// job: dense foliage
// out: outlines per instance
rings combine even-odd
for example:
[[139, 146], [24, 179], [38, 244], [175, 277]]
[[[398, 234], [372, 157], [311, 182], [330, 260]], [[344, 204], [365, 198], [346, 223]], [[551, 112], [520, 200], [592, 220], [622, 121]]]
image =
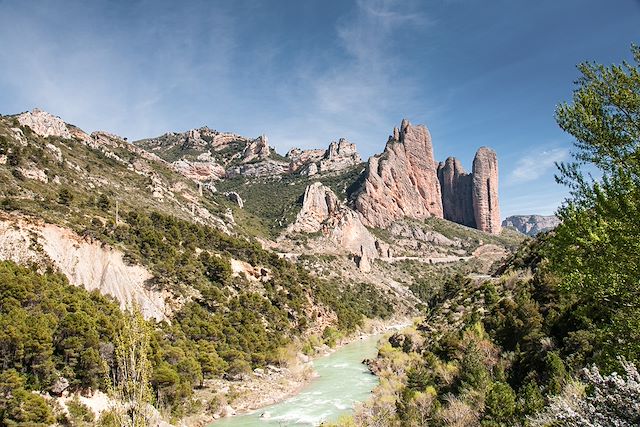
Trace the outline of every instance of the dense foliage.
[[[459, 276], [442, 287], [445, 297], [437, 300], [418, 329], [394, 335], [380, 350], [381, 357], [375, 366], [386, 381], [377, 392], [377, 398], [360, 409], [354, 419], [357, 425], [430, 425], [469, 426], [473, 425], [608, 426], [637, 425], [640, 418], [637, 405], [639, 397], [637, 365], [640, 353], [640, 47], [632, 47], [634, 62], [610, 67], [588, 63], [579, 66], [582, 76], [578, 81], [572, 104], [561, 105], [557, 111], [558, 124], [575, 138], [574, 163], [560, 165], [557, 180], [570, 187], [571, 195], [558, 213], [563, 222], [556, 230], [524, 244], [489, 282], [475, 281]], [[606, 375], [623, 367], [627, 376]]]
[[53, 418], [51, 409], [42, 398], [28, 390], [48, 390], [62, 377], [67, 379], [71, 388], [105, 388], [109, 375], [109, 366], [107, 362], [113, 358], [113, 342], [121, 321], [121, 312], [117, 304], [96, 292], [89, 293], [83, 289], [70, 286], [63, 275], [52, 273], [38, 274], [34, 270], [7, 262], [0, 262], [0, 362], [2, 366], [0, 377], [0, 426], [12, 423], [50, 423]]

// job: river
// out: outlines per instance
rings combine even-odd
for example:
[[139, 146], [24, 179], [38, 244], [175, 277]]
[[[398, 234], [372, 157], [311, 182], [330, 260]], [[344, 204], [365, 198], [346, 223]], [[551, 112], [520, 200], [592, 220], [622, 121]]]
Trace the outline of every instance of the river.
[[368, 399], [372, 390], [378, 385], [378, 378], [370, 373], [365, 365], [361, 363], [363, 359], [375, 357], [377, 352], [376, 345], [382, 335], [374, 335], [353, 342], [342, 347], [330, 355], [318, 358], [313, 363], [317, 376], [297, 394], [279, 403], [259, 409], [248, 414], [222, 419], [213, 423], [210, 427], [241, 427], [304, 426], [316, 426], [325, 421], [335, 421], [342, 415], [351, 412], [355, 404]]

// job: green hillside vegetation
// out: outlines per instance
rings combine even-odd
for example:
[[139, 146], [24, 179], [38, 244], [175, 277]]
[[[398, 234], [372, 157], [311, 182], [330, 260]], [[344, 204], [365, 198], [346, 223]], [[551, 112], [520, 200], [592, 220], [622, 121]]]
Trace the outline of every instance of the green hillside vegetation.
[[[124, 251], [128, 260], [145, 265], [155, 276], [147, 286], [167, 290], [184, 301], [168, 323], [148, 323], [152, 332], [150, 360], [154, 404], [177, 417], [203, 409], [193, 403], [193, 389], [201, 386], [206, 379], [223, 376], [238, 378], [259, 366], [287, 364], [283, 348], [293, 344], [301, 348], [308, 340], [307, 334], [320, 307], [335, 312], [338, 321], [312, 342], [333, 344], [337, 337], [354, 331], [368, 318], [387, 318], [393, 314], [393, 299], [370, 284], [349, 284], [316, 279], [300, 267], [264, 249], [252, 238], [228, 235], [211, 226], [194, 222], [189, 210], [191, 198], [198, 197], [195, 185], [160, 163], [148, 162], [165, 185], [184, 188], [162, 201], [152, 198], [149, 179], [134, 172], [127, 165], [138, 159], [126, 148], [112, 148], [124, 163], [74, 140], [38, 137], [27, 127], [21, 127], [26, 143], [19, 142], [10, 128], [18, 126], [13, 117], [0, 117], [0, 154], [8, 157], [7, 165], [0, 165], [0, 209], [70, 227], [81, 235], [102, 241]], [[110, 373], [114, 368], [114, 331], [119, 331], [122, 312], [112, 300], [69, 285], [64, 277], [51, 271], [43, 274], [9, 263], [2, 263], [0, 311], [4, 328], [1, 340], [3, 391], [0, 397], [1, 425], [21, 425], [48, 424], [58, 413], [30, 390], [48, 391], [60, 376], [70, 381], [70, 391], [109, 390]], [[266, 270], [266, 280], [255, 282], [231, 275], [231, 257]], [[221, 196], [205, 196], [198, 201], [215, 214], [232, 205]], [[39, 169], [47, 175], [48, 183], [24, 177], [19, 169]], [[49, 145], [60, 148], [64, 161], [60, 162]], [[119, 206], [119, 223], [115, 222], [116, 201]]]
[[[557, 181], [570, 187], [571, 196], [557, 212], [563, 223], [554, 230], [524, 244], [491, 280], [473, 280], [460, 276], [446, 283], [447, 293], [415, 328], [393, 335], [380, 349], [378, 359], [370, 364], [383, 378], [375, 398], [357, 410], [355, 416], [341, 425], [433, 426], [499, 426], [512, 425], [557, 426], [595, 425], [602, 426], [630, 426], [640, 424], [638, 376], [637, 367], [640, 360], [640, 101], [640, 47], [632, 47], [635, 64], [625, 63], [608, 67], [591, 63], [582, 64], [572, 104], [562, 104], [555, 113], [560, 126], [575, 138], [574, 163], [560, 165]], [[596, 180], [582, 172], [584, 164], [597, 169], [601, 178]]]
[[[27, 126], [20, 126], [14, 117], [0, 117], [0, 154], [8, 157], [6, 165], [0, 165], [0, 208], [42, 218], [50, 222], [70, 227], [79, 232], [96, 218], [104, 222], [114, 220], [116, 201], [122, 210], [157, 210], [185, 219], [191, 219], [192, 198], [197, 198], [199, 203], [215, 215], [222, 215], [227, 205], [223, 198], [199, 197], [195, 183], [178, 174], [162, 163], [144, 160], [126, 147], [107, 147], [123, 161], [121, 162], [109, 157], [99, 150], [93, 149], [78, 141], [52, 137], [45, 138], [37, 135]], [[152, 196], [153, 186], [150, 178], [135, 172], [131, 166], [137, 160], [143, 162], [150, 174], [155, 175], [167, 189], [176, 188], [172, 196], [160, 200]], [[44, 173], [48, 182], [27, 178], [23, 175], [22, 170], [38, 170]], [[10, 128], [16, 128], [23, 132], [26, 143], [22, 144]], [[59, 160], [51, 147], [59, 149], [63, 160]]]
[[254, 234], [275, 237], [289, 224], [293, 222], [302, 205], [305, 190], [308, 185], [314, 182], [320, 182], [332, 189], [341, 200], [346, 201], [350, 198], [354, 189], [354, 185], [362, 174], [364, 167], [359, 164], [338, 173], [326, 174], [311, 177], [307, 177], [296, 174], [285, 175], [275, 178], [251, 178], [240, 177], [222, 180], [215, 185], [220, 192], [235, 191], [241, 196], [244, 202], [244, 213], [239, 213], [244, 219], [243, 224], [249, 222], [254, 226], [246, 231]]

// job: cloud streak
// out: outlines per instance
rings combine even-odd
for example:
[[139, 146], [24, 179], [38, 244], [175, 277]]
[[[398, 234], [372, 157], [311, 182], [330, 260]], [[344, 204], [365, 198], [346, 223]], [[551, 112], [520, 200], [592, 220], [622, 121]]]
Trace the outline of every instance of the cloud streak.
[[520, 159], [519, 159], [514, 168], [509, 176], [508, 184], [519, 184], [534, 181], [546, 174], [551, 169], [555, 166], [555, 163], [560, 162], [566, 159], [569, 153], [568, 149], [562, 148], [555, 148], [546, 150], [530, 152]]

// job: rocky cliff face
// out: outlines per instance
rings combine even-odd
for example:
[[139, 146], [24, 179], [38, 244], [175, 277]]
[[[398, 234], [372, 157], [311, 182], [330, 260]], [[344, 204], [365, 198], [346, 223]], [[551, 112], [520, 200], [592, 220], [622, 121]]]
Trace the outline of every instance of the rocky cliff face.
[[298, 214], [294, 223], [290, 225], [287, 231], [309, 233], [320, 232], [337, 246], [336, 248], [361, 258], [376, 258], [380, 255], [376, 244], [376, 240], [362, 223], [356, 212], [341, 203], [331, 189], [318, 182], [308, 185], [305, 191], [302, 209]]
[[445, 162], [441, 162], [438, 167], [438, 176], [441, 187], [442, 196], [443, 214], [445, 219], [474, 228], [476, 227], [475, 217], [472, 200], [472, 174], [466, 173], [459, 160], [453, 157], [448, 157]]
[[205, 127], [181, 133], [171, 132], [156, 138], [135, 141], [134, 144], [159, 156], [165, 160], [172, 163], [175, 169], [187, 177], [201, 182], [218, 180], [227, 177], [245, 176], [250, 177], [277, 176], [287, 172], [289, 165], [286, 161], [271, 160], [272, 149], [269, 145], [267, 137], [263, 135], [253, 139], [248, 138], [232, 133], [221, 132]]
[[159, 321], [167, 320], [170, 310], [166, 303], [167, 293], [151, 290], [144, 283], [153, 277], [148, 270], [141, 266], [125, 262], [123, 253], [100, 243], [82, 238], [70, 230], [51, 224], [42, 223], [38, 224], [30, 220], [2, 215], [0, 219], [0, 258], [27, 265], [34, 264], [44, 267], [50, 265], [65, 275], [71, 284], [112, 296], [117, 299], [123, 308], [134, 302], [138, 304], [145, 318], [154, 318]]
[[541, 232], [550, 230], [556, 227], [560, 224], [560, 220], [554, 215], [545, 216], [539, 215], [514, 215], [506, 218], [502, 223], [502, 227], [508, 227], [513, 228], [522, 233], [530, 236], [534, 236]]
[[323, 157], [319, 163], [319, 172], [336, 171], [342, 170], [355, 165], [361, 163], [362, 159], [357, 151], [355, 144], [351, 143], [342, 137], [338, 142], [331, 142]]
[[298, 172], [309, 177], [320, 172], [337, 172], [358, 164], [362, 163], [362, 159], [356, 149], [356, 145], [342, 138], [337, 142], [333, 141], [326, 150], [310, 149], [312, 150], [303, 150], [296, 148], [291, 149], [286, 155], [290, 162], [289, 172], [293, 173]]
[[412, 126], [407, 120], [403, 120], [399, 129], [395, 128], [382, 154], [369, 159], [363, 190], [356, 199], [355, 208], [361, 215], [366, 225], [383, 228], [395, 220], [404, 217], [420, 219], [432, 216], [443, 217], [441, 193], [434, 159], [430, 133], [424, 125]]
[[498, 193], [498, 170], [496, 153], [492, 150], [486, 147], [481, 147], [476, 154], [473, 163], [472, 194], [473, 208], [475, 217], [476, 227], [480, 230], [494, 234], [500, 233], [501, 227]]
[[67, 139], [73, 138], [65, 122], [59, 118], [39, 109], [35, 108], [30, 112], [26, 112], [21, 114], [16, 118], [21, 125], [30, 127], [32, 131], [41, 136], [47, 137], [50, 136], [56, 136]]

